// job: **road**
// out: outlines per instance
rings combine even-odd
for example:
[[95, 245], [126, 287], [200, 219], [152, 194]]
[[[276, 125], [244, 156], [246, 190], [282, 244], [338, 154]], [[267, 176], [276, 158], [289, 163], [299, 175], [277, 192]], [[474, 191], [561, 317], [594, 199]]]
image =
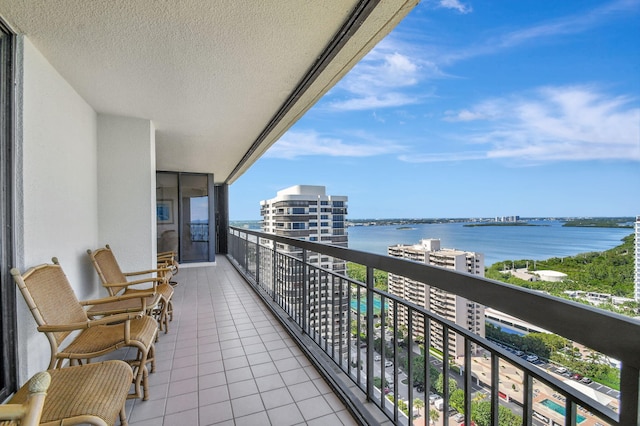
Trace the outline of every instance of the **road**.
[[[374, 350], [373, 377], [386, 377], [389, 384], [390, 393], [398, 395], [402, 400], [409, 401], [408, 375], [399, 367], [397, 369], [397, 378], [394, 376], [395, 372], [393, 364], [384, 368], [384, 374], [382, 366], [381, 355]], [[358, 351], [363, 364], [366, 364], [367, 348], [361, 348], [352, 343], [351, 352], [352, 360], [356, 361]], [[519, 405], [512, 402], [508, 402], [501, 399], [499, 403], [507, 408], [515, 414], [522, 416], [522, 409]], [[472, 398], [476, 396], [480, 393], [489, 397], [491, 392], [472, 381]], [[463, 376], [452, 371], [449, 376], [456, 380], [457, 386], [462, 389], [464, 387]], [[429, 397], [425, 398], [425, 392], [418, 392], [416, 388], [412, 388], [412, 399], [419, 398], [428, 403]], [[443, 366], [441, 361], [431, 356], [430, 361], [433, 366], [442, 371]], [[454, 425], [458, 425], [454, 418], [457, 413], [453, 411], [449, 418], [449, 424]], [[362, 371], [362, 383], [366, 387], [366, 367]], [[533, 418], [533, 424], [537, 426], [547, 426]], [[414, 353], [419, 354], [419, 349], [415, 348]], [[435, 408], [432, 403], [429, 408]]]

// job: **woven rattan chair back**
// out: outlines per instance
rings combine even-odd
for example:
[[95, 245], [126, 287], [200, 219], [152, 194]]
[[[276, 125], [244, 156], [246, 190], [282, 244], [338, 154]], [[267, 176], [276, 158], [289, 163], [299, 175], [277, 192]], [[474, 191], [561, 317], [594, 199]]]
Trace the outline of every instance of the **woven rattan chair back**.
[[[127, 282], [127, 278], [121, 270], [115, 257], [109, 245], [106, 245], [106, 247], [98, 249], [94, 251], [87, 251], [102, 283], [103, 284], [123, 283]], [[115, 295], [126, 289], [126, 287], [107, 287], [111, 296]]]
[[[15, 280], [38, 326], [53, 324], [65, 324], [86, 322], [88, 318], [85, 311], [79, 302], [62, 268], [54, 257], [54, 264], [43, 264], [30, 269], [23, 275], [18, 274], [14, 275]], [[48, 338], [53, 339], [57, 347], [72, 331], [46, 333]]]

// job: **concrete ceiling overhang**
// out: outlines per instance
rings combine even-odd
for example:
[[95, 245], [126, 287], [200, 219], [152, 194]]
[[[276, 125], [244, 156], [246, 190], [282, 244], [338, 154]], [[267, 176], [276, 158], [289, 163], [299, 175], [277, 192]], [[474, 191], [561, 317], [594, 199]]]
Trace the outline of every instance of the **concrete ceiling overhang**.
[[156, 168], [162, 170], [214, 173], [215, 183], [231, 183], [243, 173], [289, 128], [332, 87], [414, 7], [418, 0], [250, 0], [165, 0], [0, 0], [0, 16], [15, 31], [26, 36], [70, 85], [99, 113], [151, 119], [156, 127]]

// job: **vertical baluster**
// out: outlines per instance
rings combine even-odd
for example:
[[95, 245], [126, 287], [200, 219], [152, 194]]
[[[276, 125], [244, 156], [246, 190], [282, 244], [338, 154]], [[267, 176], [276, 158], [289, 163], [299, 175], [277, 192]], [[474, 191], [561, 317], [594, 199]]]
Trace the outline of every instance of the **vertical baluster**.
[[[397, 340], [398, 336], [398, 303], [394, 302], [393, 306], [394, 318], [394, 322], [393, 327], [394, 331], [393, 348], [393, 357], [394, 371], [395, 373], [395, 365], [397, 365], [398, 357], [398, 344]], [[398, 400], [398, 384], [397, 377], [394, 373], [394, 396], [395, 401], [394, 408], [394, 421], [397, 425], [399, 419]]]
[[443, 407], [443, 418], [445, 415], [448, 419], [449, 403], [450, 394], [449, 383], [449, 374], [450, 370], [449, 365], [449, 328], [445, 324], [441, 324], [443, 328], [442, 338], [443, 340], [443, 398], [444, 402]]
[[302, 278], [301, 293], [302, 293], [300, 302], [301, 308], [301, 325], [303, 333], [308, 333], [307, 324], [307, 317], [309, 308], [307, 300], [308, 298], [308, 294], [309, 278], [308, 269], [307, 252], [304, 248], [302, 252], [303, 263]]
[[430, 320], [427, 316], [423, 314], [424, 336], [424, 376], [425, 380], [424, 384], [425, 400], [425, 413], [426, 423], [424, 424], [429, 424], [430, 419], [429, 400], [427, 396], [430, 392], [431, 386], [430, 370], [431, 366], [430, 356]]
[[[386, 323], [387, 313], [385, 307], [385, 297], [381, 294], [381, 311], [380, 315], [381, 321], [381, 366], [384, 365], [385, 360], [386, 348]], [[384, 411], [386, 400], [386, 395], [384, 391], [386, 387], [386, 377], [384, 373], [381, 373], [381, 406]], [[382, 366], [381, 369], [382, 372]]]
[[640, 376], [638, 368], [623, 362], [620, 375], [620, 389], [621, 393], [619, 421], [620, 425], [636, 425], [640, 424], [640, 400], [639, 396], [640, 382]]
[[472, 369], [471, 358], [471, 343], [469, 339], [465, 338], [464, 357], [465, 355], [464, 370], [464, 406], [465, 424], [471, 424], [471, 410], [472, 378], [472, 374], [471, 367]]
[[500, 383], [499, 376], [499, 363], [500, 359], [498, 355], [494, 350], [490, 350], [491, 354], [491, 424], [494, 426], [499, 426], [498, 420], [499, 406], [499, 387]]
[[371, 401], [373, 398], [374, 389], [373, 376], [373, 342], [374, 338], [373, 327], [373, 315], [372, 308], [373, 310], [374, 269], [367, 265], [366, 274], [366, 323], [367, 337], [366, 341], [367, 345], [366, 349], [367, 387], [367, 400]]
[[523, 371], [523, 387], [522, 391], [523, 395], [523, 424], [529, 426], [532, 424], [532, 408], [533, 400], [532, 402], [533, 392], [533, 379], [527, 371]]
[[[407, 305], [406, 307], [408, 315], [408, 342], [407, 346], [408, 360], [407, 370], [408, 382], [408, 402], [407, 400], [408, 407], [409, 419], [413, 419], [413, 364], [413, 352], [412, 348], [413, 344], [413, 309]], [[394, 365], [394, 372], [398, 367]]]

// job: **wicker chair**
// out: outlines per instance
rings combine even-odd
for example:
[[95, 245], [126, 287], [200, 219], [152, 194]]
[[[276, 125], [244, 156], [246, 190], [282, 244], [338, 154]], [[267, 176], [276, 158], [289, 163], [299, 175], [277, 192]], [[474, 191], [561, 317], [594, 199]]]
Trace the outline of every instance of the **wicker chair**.
[[168, 268], [171, 275], [169, 283], [173, 286], [175, 286], [179, 283], [171, 279], [178, 274], [179, 268], [179, 264], [177, 260], [177, 253], [174, 251], [166, 251], [164, 252], [159, 252], [157, 255], [157, 268]]
[[[94, 251], [86, 250], [97, 272], [103, 286], [106, 287], [110, 295], [125, 295], [134, 294], [143, 290], [136, 288], [130, 288], [130, 286], [151, 282], [154, 290], [159, 298], [158, 303], [154, 304], [152, 300], [147, 300], [148, 311], [154, 315], [158, 321], [161, 330], [168, 332], [168, 322], [173, 319], [173, 312], [172, 297], [174, 292], [173, 288], [169, 283], [171, 276], [170, 267], [133, 272], [123, 273], [109, 245]], [[130, 281], [128, 281], [128, 277], [142, 275], [147, 275], [157, 273], [158, 277], [151, 277]]]
[[16, 401], [15, 397], [6, 404], [0, 406], [0, 426], [35, 426], [39, 425], [43, 412], [44, 403], [51, 380], [50, 374], [46, 372], [39, 372], [20, 390], [23, 397]]
[[[22, 275], [15, 267], [11, 272], [38, 326], [38, 330], [47, 336], [51, 350], [49, 369], [62, 367], [66, 359], [72, 365], [113, 352], [122, 347], [131, 347], [137, 350], [136, 358], [128, 361], [134, 369], [134, 392], [128, 397], [148, 399], [148, 363], [152, 373], [155, 368], [154, 345], [158, 332], [157, 321], [141, 312], [116, 314], [98, 319], [90, 319], [87, 314], [85, 308], [102, 303], [110, 303], [115, 299], [144, 298], [147, 294], [103, 298], [80, 302], [74, 293], [62, 268], [54, 257], [53, 264], [44, 264], [31, 268]], [[62, 348], [67, 338], [72, 340]]]
[[[25, 423], [24, 419], [17, 423], [21, 426], [30, 425], [73, 425], [80, 424], [103, 425], [114, 425], [119, 416], [121, 425], [127, 426], [125, 403], [133, 378], [133, 372], [130, 366], [125, 362], [116, 360], [102, 362], [51, 370], [37, 374], [10, 399], [9, 405], [31, 403], [30, 391], [33, 385], [39, 382], [39, 378], [45, 376], [50, 380], [47, 396], [41, 409], [41, 419], [33, 423]], [[4, 406], [0, 406], [0, 412]]]

